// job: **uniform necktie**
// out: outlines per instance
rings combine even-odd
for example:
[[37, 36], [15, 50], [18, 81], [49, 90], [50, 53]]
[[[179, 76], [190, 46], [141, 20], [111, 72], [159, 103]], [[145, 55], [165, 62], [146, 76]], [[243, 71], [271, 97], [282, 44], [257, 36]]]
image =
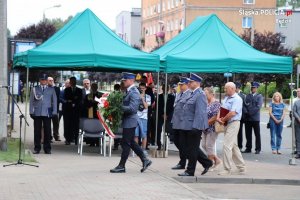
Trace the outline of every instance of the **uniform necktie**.
[[42, 90], [44, 93], [45, 86], [42, 86]]

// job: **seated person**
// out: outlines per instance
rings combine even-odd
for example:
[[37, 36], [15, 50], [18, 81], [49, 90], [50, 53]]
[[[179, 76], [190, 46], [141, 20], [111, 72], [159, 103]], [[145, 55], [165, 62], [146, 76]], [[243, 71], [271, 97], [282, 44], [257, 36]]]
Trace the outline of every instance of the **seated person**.
[[[85, 118], [94, 118], [98, 119], [97, 112], [98, 107], [98, 103], [99, 102], [95, 101], [95, 97], [100, 98], [102, 97], [103, 93], [97, 91], [98, 87], [97, 83], [92, 83], [90, 93], [85, 96], [83, 106], [84, 107], [82, 116]], [[85, 140], [86, 144], [90, 144], [90, 146], [99, 146], [99, 140], [96, 138], [85, 138]]]

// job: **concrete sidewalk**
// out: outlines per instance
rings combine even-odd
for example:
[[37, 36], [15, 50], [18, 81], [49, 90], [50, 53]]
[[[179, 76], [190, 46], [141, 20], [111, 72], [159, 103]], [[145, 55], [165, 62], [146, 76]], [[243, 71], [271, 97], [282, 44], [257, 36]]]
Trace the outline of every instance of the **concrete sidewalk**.
[[[38, 162], [39, 168], [24, 166], [0, 167], [0, 184], [1, 192], [0, 199], [6, 200], [15, 199], [65, 199], [156, 199], [199, 199], [226, 198], [233, 197], [228, 192], [228, 187], [233, 188], [230, 184], [235, 184], [239, 182], [238, 188], [242, 188], [241, 183], [243, 183], [248, 191], [252, 188], [254, 193], [265, 193], [263, 189], [258, 190], [254, 183], [260, 183], [259, 188], [265, 188], [269, 184], [279, 184], [281, 188], [283, 184], [299, 185], [300, 175], [300, 163], [297, 159], [297, 166], [288, 166], [289, 154], [288, 144], [284, 144], [283, 155], [273, 155], [267, 150], [258, 155], [252, 154], [243, 154], [246, 161], [247, 171], [245, 175], [234, 175], [223, 177], [218, 176], [217, 171], [209, 172], [203, 176], [200, 175], [203, 170], [199, 164], [197, 165], [196, 178], [189, 178], [178, 179], [177, 174], [183, 170], [175, 171], [170, 169], [178, 162], [178, 156], [176, 151], [169, 151], [169, 158], [151, 158], [154, 164], [144, 174], [140, 173], [141, 163], [139, 159], [135, 157], [130, 157], [126, 166], [127, 170], [127, 174], [110, 174], [109, 170], [118, 164], [120, 157], [120, 151], [114, 152], [111, 158], [99, 156], [99, 148], [85, 146], [83, 152], [83, 156], [77, 155], [77, 149], [76, 145], [66, 146], [63, 141], [52, 143], [52, 155], [46, 155], [42, 153], [34, 156]], [[26, 141], [27, 148], [32, 150], [33, 134], [32, 120], [29, 117], [29, 122], [31, 126], [27, 128]], [[286, 191], [292, 191], [291, 198], [284, 199], [293, 199], [292, 196], [299, 197], [300, 190], [285, 186]], [[283, 196], [275, 195], [281, 191], [273, 185], [269, 190], [275, 194], [274, 199], [279, 199]], [[243, 196], [244, 190], [236, 190], [234, 198], [247, 198]], [[218, 154], [221, 155], [222, 137], [221, 135], [218, 140]], [[18, 118], [16, 118], [15, 127], [16, 132], [12, 136], [18, 138]], [[213, 192], [217, 187], [219, 192], [217, 195]], [[287, 133], [285, 141], [289, 142]], [[269, 181], [276, 178], [277, 182]], [[255, 198], [256, 199], [270, 199], [268, 198]], [[172, 145], [170, 149], [175, 149]]]

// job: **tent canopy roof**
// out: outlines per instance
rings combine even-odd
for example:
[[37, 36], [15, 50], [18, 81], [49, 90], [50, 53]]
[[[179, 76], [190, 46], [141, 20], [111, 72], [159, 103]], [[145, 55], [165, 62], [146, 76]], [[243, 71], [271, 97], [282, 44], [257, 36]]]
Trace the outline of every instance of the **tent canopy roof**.
[[159, 71], [159, 56], [157, 55], [146, 53], [133, 48], [126, 43], [107, 27], [90, 9], [87, 9], [81, 13], [79, 13], [59, 31], [50, 38], [44, 43], [38, 47], [15, 55], [14, 58], [14, 66], [25, 66], [31, 68], [49, 68], [83, 70], [108, 71]]
[[153, 53], [160, 55], [161, 63], [165, 68], [166, 72], [175, 72], [179, 73], [184, 72], [219, 73], [233, 72], [231, 73], [281, 73], [283, 74], [292, 73], [292, 57], [277, 56], [258, 51], [243, 40], [231, 30], [214, 14], [210, 15], [196, 18], [189, 26], [173, 39]]

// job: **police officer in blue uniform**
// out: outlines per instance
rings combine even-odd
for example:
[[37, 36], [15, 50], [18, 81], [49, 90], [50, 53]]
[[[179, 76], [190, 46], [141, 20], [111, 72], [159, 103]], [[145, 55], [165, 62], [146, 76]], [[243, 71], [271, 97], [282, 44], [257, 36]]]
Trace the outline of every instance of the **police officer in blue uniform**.
[[205, 94], [200, 87], [200, 83], [202, 82], [202, 78], [195, 74], [191, 73], [189, 82], [189, 86], [191, 91], [191, 93], [188, 98], [185, 99], [185, 103], [182, 110], [182, 115], [180, 116], [180, 120], [183, 125], [182, 128], [184, 135], [183, 139], [185, 151], [187, 152], [188, 161], [188, 165], [186, 170], [182, 173], [177, 175], [182, 176], [194, 176], [195, 171], [197, 162], [197, 159], [201, 163], [204, 169], [202, 176], [206, 173], [213, 164], [203, 152], [199, 147], [201, 139], [202, 131], [208, 128], [207, 105], [207, 99]]
[[261, 85], [257, 82], [252, 82], [251, 85], [251, 93], [246, 96], [245, 101], [246, 111], [245, 116], [245, 120], [246, 140], [247, 140], [246, 145], [246, 149], [242, 152], [245, 153], [251, 153], [252, 145], [252, 129], [254, 129], [255, 138], [256, 140], [255, 144], [256, 144], [255, 150], [255, 154], [259, 154], [261, 150], [261, 146], [260, 125], [260, 110], [262, 106], [263, 102], [263, 98], [262, 95], [257, 93], [257, 88]]
[[147, 158], [142, 149], [135, 141], [135, 130], [138, 124], [138, 117], [137, 113], [140, 103], [140, 94], [138, 90], [134, 84], [136, 74], [131, 73], [127, 73], [123, 72], [123, 76], [122, 81], [126, 89], [126, 93], [123, 100], [123, 104], [122, 108], [124, 113], [123, 115], [122, 124], [123, 131], [121, 144], [122, 146], [122, 150], [121, 159], [118, 166], [110, 170], [111, 173], [126, 173], [125, 166], [126, 162], [128, 158], [130, 152], [130, 148], [139, 156], [142, 162], [143, 166], [140, 172], [144, 172], [153, 162]]
[[39, 154], [41, 149], [41, 133], [42, 127], [44, 130], [44, 136], [43, 147], [45, 154], [51, 154], [51, 143], [50, 145], [51, 137], [51, 120], [52, 116], [57, 115], [57, 100], [56, 93], [53, 87], [47, 87], [47, 78], [48, 78], [46, 74], [42, 74], [40, 77], [40, 85], [35, 87], [31, 90], [30, 99], [30, 115], [34, 122], [34, 154]]
[[178, 84], [180, 88], [180, 93], [176, 95], [176, 98], [174, 104], [174, 111], [171, 123], [172, 123], [172, 125], [174, 136], [174, 143], [179, 151], [180, 162], [175, 166], [171, 168], [174, 170], [181, 169], [185, 169], [186, 165], [187, 155], [186, 157], [186, 152], [184, 152], [183, 143], [182, 144], [183, 139], [182, 138], [184, 137], [182, 129], [184, 125], [180, 119], [180, 117], [182, 113], [183, 107], [186, 101], [187, 97], [191, 96], [190, 95], [190, 91], [188, 87], [189, 79], [185, 77], [181, 77], [179, 82], [178, 83]]

